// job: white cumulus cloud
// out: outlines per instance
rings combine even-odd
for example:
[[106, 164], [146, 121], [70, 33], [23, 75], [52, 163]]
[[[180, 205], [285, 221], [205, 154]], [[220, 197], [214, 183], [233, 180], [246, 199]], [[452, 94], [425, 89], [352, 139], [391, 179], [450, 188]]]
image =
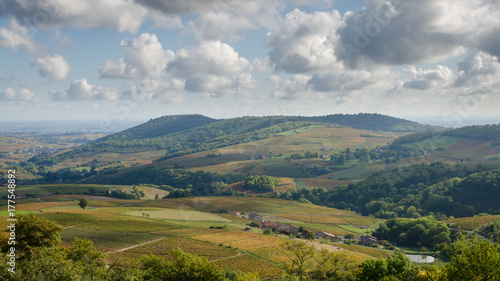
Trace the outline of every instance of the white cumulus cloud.
[[165, 103], [177, 103], [182, 101], [185, 97], [180, 92], [184, 87], [184, 82], [177, 79], [175, 79], [171, 82], [166, 82], [150, 79], [145, 80], [137, 84], [132, 84], [129, 90], [125, 92], [121, 95], [121, 99], [144, 100], [159, 100]]
[[0, 100], [5, 101], [16, 101], [21, 102], [38, 101], [38, 99], [34, 93], [27, 89], [21, 89], [20, 91], [16, 92], [14, 89], [10, 88], [6, 88], [4, 91], [0, 92]]
[[73, 81], [70, 85], [69, 89], [63, 93], [53, 91], [49, 93], [53, 100], [66, 101], [74, 101], [97, 100], [118, 100], [119, 98], [118, 93], [115, 89], [111, 88], [94, 85], [88, 83], [86, 79], [82, 78], [83, 79]]
[[225, 43], [218, 41], [202, 41], [190, 49], [182, 49], [176, 52], [175, 60], [168, 63], [168, 70], [175, 74], [177, 76], [185, 79], [199, 77], [208, 74], [218, 76], [239, 73], [249, 66], [248, 60], [244, 57], [240, 57], [233, 47]]
[[437, 65], [435, 69], [425, 69], [427, 70], [420, 69], [416, 70], [415, 66], [411, 66], [405, 70], [414, 77], [411, 80], [404, 82], [402, 86], [404, 88], [410, 89], [427, 90], [446, 83], [452, 81], [453, 77], [453, 72], [450, 68], [441, 65]]
[[266, 38], [270, 47], [272, 48], [269, 54], [270, 62], [274, 65], [277, 70], [283, 70], [290, 73], [301, 73], [324, 70], [329, 68], [336, 64], [336, 57], [333, 43], [336, 39], [336, 30], [340, 23], [340, 14], [335, 10], [330, 13], [318, 12], [311, 14], [296, 9], [286, 15], [279, 30], [268, 34]]
[[14, 18], [10, 20], [8, 28], [4, 27], [0, 28], [0, 47], [13, 50], [20, 49], [26, 51], [30, 53], [34, 53], [44, 48], [35, 42], [35, 40], [28, 36], [29, 28], [21, 24]]
[[71, 69], [71, 65], [64, 59], [64, 57], [58, 54], [53, 55], [55, 56], [48, 56], [32, 59], [31, 64], [34, 66], [38, 66], [42, 68], [39, 71], [40, 75], [54, 81], [66, 79]]
[[164, 50], [162, 45], [155, 34], [148, 33], [144, 33], [134, 39], [123, 39], [119, 47], [126, 52], [126, 56], [116, 61], [108, 60], [105, 65], [99, 68], [99, 72], [102, 77], [113, 78], [121, 78], [125, 79], [134, 78], [146, 78], [159, 76], [165, 69], [169, 61], [173, 60], [175, 54], [170, 50]]

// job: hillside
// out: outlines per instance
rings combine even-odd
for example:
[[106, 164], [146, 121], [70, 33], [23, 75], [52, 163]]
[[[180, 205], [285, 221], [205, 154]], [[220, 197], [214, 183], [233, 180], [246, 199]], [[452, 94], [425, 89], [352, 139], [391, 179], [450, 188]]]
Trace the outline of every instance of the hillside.
[[56, 156], [42, 155], [31, 158], [30, 162], [47, 165], [58, 163], [67, 159], [88, 157], [101, 153], [135, 153], [162, 150], [166, 151], [164, 159], [213, 149], [238, 144], [269, 138], [278, 133], [316, 124], [324, 125], [347, 126], [356, 129], [369, 129], [375, 131], [411, 132], [432, 131], [439, 130], [438, 127], [429, 126], [406, 120], [378, 114], [363, 114], [347, 115], [339, 114], [317, 117], [285, 116], [245, 117], [217, 120], [199, 115], [188, 115], [166, 116], [158, 118], [119, 133], [102, 138], [89, 144], [80, 146], [68, 152]]
[[207, 125], [217, 121], [217, 120], [201, 115], [174, 115], [172, 116], [165, 116], [154, 119], [152, 119], [145, 123], [131, 128], [115, 134], [104, 137], [98, 140], [97, 143], [114, 140], [128, 140], [152, 138], [163, 136], [201, 126]]

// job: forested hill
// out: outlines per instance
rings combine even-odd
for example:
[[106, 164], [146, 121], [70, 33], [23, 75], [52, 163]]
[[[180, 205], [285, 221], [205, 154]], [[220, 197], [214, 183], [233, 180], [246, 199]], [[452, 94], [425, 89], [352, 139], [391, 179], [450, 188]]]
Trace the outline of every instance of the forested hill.
[[421, 132], [404, 136], [397, 139], [393, 142], [394, 145], [398, 145], [411, 143], [424, 140], [438, 135], [458, 137], [491, 141], [496, 145], [500, 145], [500, 124], [494, 125], [482, 125], [470, 126], [438, 132], [426, 131], [428, 132]]
[[[411, 121], [379, 114], [372, 114], [363, 113], [359, 114], [338, 114], [314, 117], [290, 116], [246, 117], [232, 118], [219, 120], [200, 115], [181, 115], [165, 116], [151, 120], [145, 123], [115, 134], [100, 139], [96, 142], [102, 142], [110, 140], [130, 140], [160, 137], [168, 135], [198, 127], [203, 127], [199, 130], [225, 130], [221, 134], [247, 133], [275, 125], [290, 122], [308, 122], [334, 124], [350, 127], [357, 129], [363, 129], [377, 131], [413, 132], [430, 131], [435, 131], [436, 127], [421, 124]], [[221, 135], [216, 132], [210, 137], [218, 137]], [[220, 123], [209, 126], [211, 123]], [[190, 130], [189, 134], [195, 130]]]
[[41, 164], [50, 165], [71, 158], [89, 156], [104, 152], [123, 153], [133, 153], [145, 151], [166, 150], [165, 158], [178, 156], [268, 138], [278, 133], [315, 124], [348, 126], [357, 129], [367, 129], [377, 131], [387, 131], [418, 132], [435, 130], [439, 128], [406, 120], [378, 114], [363, 114], [349, 115], [339, 114], [316, 117], [288, 116], [242, 117], [218, 120], [200, 115], [181, 115], [160, 117], [119, 133], [102, 138], [90, 144], [78, 147], [69, 152], [54, 157], [40, 156], [33, 157], [30, 161]]
[[411, 132], [434, 131], [441, 130], [442, 128], [433, 126], [420, 124], [416, 122], [379, 114], [359, 113], [361, 114], [338, 114], [316, 117], [309, 117], [314, 121], [333, 124], [337, 124], [358, 129], [363, 129], [377, 131]]
[[174, 115], [172, 116], [165, 116], [150, 120], [147, 122], [115, 134], [99, 139], [98, 142], [101, 142], [109, 140], [126, 140], [150, 138], [158, 137], [171, 134], [193, 128], [210, 124], [218, 120], [201, 115]]

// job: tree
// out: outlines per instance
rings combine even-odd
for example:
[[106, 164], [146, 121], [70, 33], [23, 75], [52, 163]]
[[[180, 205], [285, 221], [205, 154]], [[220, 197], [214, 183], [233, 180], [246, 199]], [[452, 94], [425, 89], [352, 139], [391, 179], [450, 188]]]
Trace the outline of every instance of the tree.
[[279, 180], [273, 177], [264, 175], [254, 175], [252, 176], [248, 176], [245, 180], [244, 187], [249, 189], [261, 191], [266, 192], [275, 190], [275, 186], [279, 183]]
[[89, 199], [85, 198], [81, 198], [83, 199], [80, 199], [79, 204], [79, 206], [83, 209], [87, 208], [86, 207], [89, 203]]
[[445, 247], [445, 251], [450, 258], [450, 263], [446, 265], [446, 273], [449, 280], [473, 280], [477, 281], [500, 280], [500, 259], [499, 246], [483, 240], [475, 236], [470, 239], [468, 239], [462, 236], [455, 242]]
[[355, 280], [354, 274], [355, 274], [359, 267], [355, 257], [348, 255], [343, 251], [333, 252], [324, 249], [320, 252], [319, 256], [315, 261], [316, 263], [314, 268], [311, 273], [311, 277], [315, 280], [344, 281], [351, 280]]
[[223, 269], [215, 264], [208, 262], [207, 258], [202, 258], [196, 255], [185, 253], [179, 249], [174, 249], [169, 254], [174, 257], [173, 261], [167, 261], [163, 258], [152, 255], [145, 256], [142, 260], [145, 271], [144, 276], [144, 280], [182, 281], [200, 280], [213, 281], [225, 281], [225, 273]]
[[288, 276], [298, 275], [300, 280], [303, 280], [304, 275], [308, 272], [308, 266], [307, 262], [315, 257], [317, 251], [313, 245], [309, 245], [303, 242], [299, 241], [290, 240], [283, 243], [282, 246], [284, 249], [290, 253], [289, 259], [290, 260], [283, 265], [284, 269]]
[[362, 263], [361, 267], [361, 271], [359, 274], [359, 280], [364, 281], [377, 281], [381, 280], [385, 281], [394, 280], [417, 280], [416, 277], [419, 271], [417, 267], [412, 263], [410, 259], [405, 256], [403, 252], [397, 252], [386, 260], [382, 259], [372, 260], [367, 260]]
[[155, 200], [159, 199], [159, 195], [157, 193], [155, 196]]
[[103, 260], [104, 256], [103, 252], [96, 251], [95, 247], [93, 246], [93, 242], [87, 239], [83, 239], [75, 238], [73, 245], [68, 254], [68, 258], [70, 258], [74, 262], [79, 263], [85, 268], [84, 272], [90, 275], [90, 281], [98, 274], [98, 270], [100, 270], [104, 264]]
[[[20, 215], [16, 223], [16, 227], [15, 231], [16, 237], [16, 250], [22, 253], [27, 252], [34, 248], [41, 247], [51, 247], [59, 245], [61, 241], [60, 237], [60, 233], [64, 228], [52, 221], [45, 219], [34, 213], [30, 213], [26, 215]], [[8, 249], [7, 243], [3, 248], [3, 250]]]
[[345, 154], [341, 153], [343, 154], [341, 154], [337, 157], [336, 162], [337, 164], [342, 165], [346, 162], [346, 158]]

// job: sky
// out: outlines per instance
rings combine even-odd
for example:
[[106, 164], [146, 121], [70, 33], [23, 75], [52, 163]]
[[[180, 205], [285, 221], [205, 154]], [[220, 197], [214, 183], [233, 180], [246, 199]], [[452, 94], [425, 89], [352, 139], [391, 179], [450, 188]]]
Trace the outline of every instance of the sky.
[[342, 113], [377, 113], [442, 125], [457, 126], [471, 123], [500, 120], [500, 0], [457, 1], [453, 0], [312, 0], [37, 0], [0, 0], [0, 121], [45, 120], [142, 120], [176, 114], [201, 114], [214, 118], [226, 118], [242, 116], [287, 115], [315, 116]]

